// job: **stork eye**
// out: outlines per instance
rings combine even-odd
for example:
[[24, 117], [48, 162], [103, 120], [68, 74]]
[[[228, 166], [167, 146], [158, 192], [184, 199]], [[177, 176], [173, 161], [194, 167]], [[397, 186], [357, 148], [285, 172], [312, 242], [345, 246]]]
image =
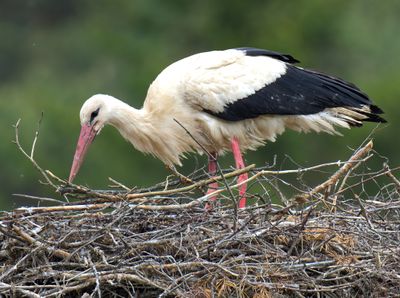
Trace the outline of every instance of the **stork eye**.
[[91, 113], [90, 119], [90, 123], [94, 122], [93, 121], [98, 115], [100, 108], [97, 109]]

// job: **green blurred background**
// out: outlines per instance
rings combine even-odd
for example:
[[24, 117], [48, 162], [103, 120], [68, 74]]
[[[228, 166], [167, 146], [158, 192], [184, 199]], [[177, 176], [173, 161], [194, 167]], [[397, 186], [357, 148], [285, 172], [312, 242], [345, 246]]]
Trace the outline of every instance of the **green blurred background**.
[[[107, 93], [124, 100], [136, 107], [140, 107], [150, 83], [161, 70], [169, 64], [193, 53], [216, 49], [247, 46], [264, 48], [291, 54], [301, 61], [301, 65], [341, 77], [358, 85], [384, 110], [389, 124], [380, 126], [374, 133], [375, 148], [390, 159], [392, 165], [399, 165], [399, 136], [398, 97], [400, 93], [400, 1], [345, 0], [335, 1], [316, 0], [272, 1], [204, 0], [144, 1], [27, 0], [23, 1], [1, 0], [0, 8], [0, 210], [34, 203], [12, 197], [13, 192], [42, 196], [54, 196], [49, 189], [38, 182], [40, 176], [12, 143], [14, 136], [13, 124], [21, 117], [20, 137], [22, 143], [29, 151], [42, 111], [44, 115], [34, 158], [45, 168], [64, 178], [68, 175], [80, 127], [78, 113], [83, 101], [95, 93]], [[130, 186], [148, 186], [162, 180], [169, 173], [160, 162], [135, 150], [119, 136], [115, 129], [106, 127], [89, 152], [76, 182], [96, 188], [105, 188], [109, 183], [107, 178], [111, 177]], [[362, 128], [343, 132], [345, 137], [287, 132], [275, 142], [246, 155], [247, 162], [261, 165], [272, 162], [275, 154], [280, 162], [287, 154], [304, 166], [330, 161], [343, 160], [365, 139], [376, 126], [368, 123]], [[193, 157], [186, 161], [182, 172], [188, 173], [204, 164], [206, 157]], [[225, 166], [231, 163], [231, 155], [222, 159]]]

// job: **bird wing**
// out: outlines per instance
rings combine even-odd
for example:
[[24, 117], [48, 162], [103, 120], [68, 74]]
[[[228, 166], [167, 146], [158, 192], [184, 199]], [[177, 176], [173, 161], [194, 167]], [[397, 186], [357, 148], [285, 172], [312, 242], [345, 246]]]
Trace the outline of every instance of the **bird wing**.
[[247, 47], [240, 47], [242, 48], [237, 48], [234, 50], [238, 50], [243, 52], [248, 56], [266, 56], [270, 57], [289, 63], [298, 63], [299, 61], [290, 55], [277, 52], [269, 50], [255, 48]]
[[369, 107], [368, 116], [376, 116], [369, 113], [380, 114], [381, 110], [372, 104], [371, 100], [362, 91], [352, 84], [330, 76], [298, 67], [291, 64], [299, 61], [290, 56], [264, 50], [249, 48], [239, 48], [230, 50], [205, 53], [209, 55], [208, 59], [204, 56], [208, 63], [194, 63], [190, 72], [186, 74], [184, 93], [185, 99], [196, 108], [204, 111], [218, 118], [229, 121], [237, 121], [257, 117], [261, 115], [306, 115], [318, 113], [328, 108], [347, 107], [361, 108], [365, 106]]

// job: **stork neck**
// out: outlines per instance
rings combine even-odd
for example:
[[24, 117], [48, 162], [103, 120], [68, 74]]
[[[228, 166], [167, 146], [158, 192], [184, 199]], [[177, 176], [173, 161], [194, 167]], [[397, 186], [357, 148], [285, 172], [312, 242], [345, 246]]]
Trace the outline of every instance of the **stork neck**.
[[118, 105], [114, 106], [110, 116], [109, 123], [118, 129], [123, 135], [127, 134], [131, 135], [133, 133], [136, 135], [141, 134], [147, 130], [151, 124], [148, 118], [146, 111], [142, 109], [137, 109], [128, 105], [121, 101]]
[[110, 109], [108, 123], [117, 128], [122, 136], [131, 143], [137, 150], [154, 155], [163, 162], [168, 165], [181, 164], [180, 159], [180, 155], [186, 152], [192, 151], [195, 145], [182, 131], [180, 127], [173, 121], [175, 113], [171, 113], [165, 116], [165, 110], [151, 109], [145, 104], [142, 109], [136, 109], [128, 105], [121, 101], [115, 101], [113, 105]]
[[153, 153], [155, 145], [153, 140], [156, 140], [159, 133], [155, 127], [153, 122], [151, 119], [151, 115], [145, 108], [139, 109], [134, 108], [122, 102], [113, 108], [112, 115], [109, 121], [110, 124], [118, 129], [121, 135], [127, 140], [132, 143], [133, 146], [140, 151], [144, 152]]

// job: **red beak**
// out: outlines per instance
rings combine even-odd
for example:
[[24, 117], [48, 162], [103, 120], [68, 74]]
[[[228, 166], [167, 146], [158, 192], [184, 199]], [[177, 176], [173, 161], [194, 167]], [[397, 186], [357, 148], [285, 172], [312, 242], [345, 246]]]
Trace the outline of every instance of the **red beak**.
[[72, 182], [78, 172], [83, 161], [85, 155], [90, 145], [93, 141], [97, 133], [94, 129], [93, 126], [87, 124], [83, 124], [81, 129], [76, 149], [71, 169], [68, 181], [69, 183], [73, 183]]

